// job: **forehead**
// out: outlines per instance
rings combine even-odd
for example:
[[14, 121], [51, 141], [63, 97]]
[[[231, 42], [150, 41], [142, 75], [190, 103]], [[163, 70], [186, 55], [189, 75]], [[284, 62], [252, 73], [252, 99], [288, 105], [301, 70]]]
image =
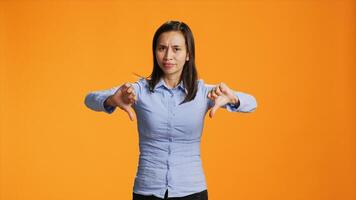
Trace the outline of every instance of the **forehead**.
[[183, 34], [179, 31], [168, 31], [170, 32], [165, 32], [160, 35], [158, 39], [158, 45], [162, 44], [163, 45], [185, 45], [185, 39]]

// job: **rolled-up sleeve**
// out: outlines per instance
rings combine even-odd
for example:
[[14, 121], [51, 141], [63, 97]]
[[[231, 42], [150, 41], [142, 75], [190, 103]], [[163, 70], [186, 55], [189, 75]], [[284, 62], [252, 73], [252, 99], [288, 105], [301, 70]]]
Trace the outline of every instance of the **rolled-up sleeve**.
[[108, 106], [104, 106], [104, 101], [110, 96], [114, 94], [121, 85], [119, 86], [117, 86], [110, 89], [97, 91], [93, 91], [88, 93], [85, 98], [84, 102], [87, 107], [92, 110], [100, 112], [104, 112], [110, 114], [114, 112], [116, 108], [117, 107]]
[[235, 92], [235, 94], [239, 100], [239, 104], [238, 106], [231, 104], [230, 103], [226, 104], [226, 109], [230, 112], [252, 112], [256, 110], [257, 106], [257, 102], [254, 96], [251, 95], [243, 92]]

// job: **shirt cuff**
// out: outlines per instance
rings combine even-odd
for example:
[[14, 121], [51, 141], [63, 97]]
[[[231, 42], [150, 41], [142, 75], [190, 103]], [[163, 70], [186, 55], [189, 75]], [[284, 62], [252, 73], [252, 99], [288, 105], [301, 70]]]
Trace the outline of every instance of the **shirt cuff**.
[[238, 103], [235, 104], [231, 103], [227, 103], [226, 105], [226, 109], [230, 112], [238, 112], [239, 110], [238, 109], [240, 105], [240, 98], [238, 102]]
[[100, 102], [100, 106], [101, 106], [103, 111], [109, 114], [113, 113], [115, 111], [116, 107], [110, 106], [105, 106], [104, 103], [106, 99], [110, 96], [112, 95], [103, 95], [102, 97], [101, 95]]

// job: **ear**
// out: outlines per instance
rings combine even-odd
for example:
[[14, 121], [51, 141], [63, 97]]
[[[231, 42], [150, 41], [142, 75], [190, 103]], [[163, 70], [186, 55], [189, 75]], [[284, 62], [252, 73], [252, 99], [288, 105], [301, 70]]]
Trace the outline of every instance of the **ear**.
[[186, 60], [187, 61], [189, 61], [189, 53], [187, 53]]

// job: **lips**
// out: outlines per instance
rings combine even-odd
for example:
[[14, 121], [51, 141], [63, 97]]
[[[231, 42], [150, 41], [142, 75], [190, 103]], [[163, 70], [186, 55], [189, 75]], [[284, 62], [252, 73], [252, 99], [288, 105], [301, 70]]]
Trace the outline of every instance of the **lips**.
[[163, 63], [163, 66], [166, 68], [170, 68], [176, 65], [172, 63]]
[[171, 66], [174, 66], [176, 64], [170, 63], [163, 63], [164, 66], [169, 66], [167, 67]]

